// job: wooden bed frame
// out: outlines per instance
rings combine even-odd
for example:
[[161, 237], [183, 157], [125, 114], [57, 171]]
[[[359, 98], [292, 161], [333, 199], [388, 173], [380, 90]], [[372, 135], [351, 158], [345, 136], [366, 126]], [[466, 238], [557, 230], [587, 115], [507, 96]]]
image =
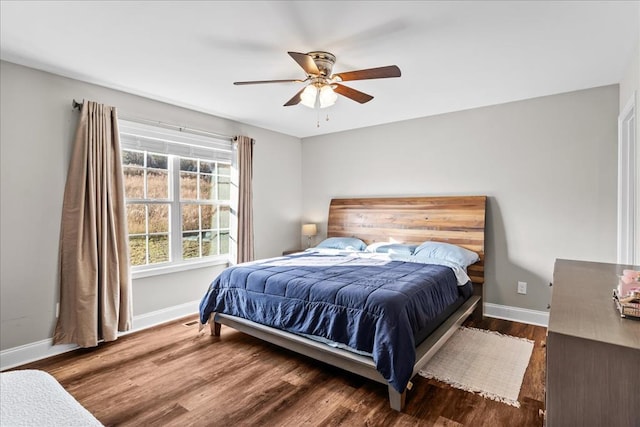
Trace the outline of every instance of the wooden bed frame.
[[[486, 196], [452, 196], [446, 197], [358, 198], [354, 199], [333, 199], [330, 206], [327, 230], [327, 237], [358, 237], [366, 243], [389, 241], [401, 243], [418, 244], [428, 240], [452, 243], [472, 250], [479, 254], [480, 260], [467, 269], [474, 284], [474, 295], [468, 300], [416, 348], [416, 362], [413, 369], [412, 378], [443, 345], [474, 310], [481, 299], [481, 286], [484, 282], [484, 235]], [[376, 369], [372, 358], [329, 346], [291, 333], [252, 322], [248, 320], [220, 313], [213, 313], [209, 319], [212, 335], [219, 336], [222, 324], [277, 345], [384, 384], [388, 386], [390, 407], [400, 412], [405, 405], [406, 390], [399, 394]]]

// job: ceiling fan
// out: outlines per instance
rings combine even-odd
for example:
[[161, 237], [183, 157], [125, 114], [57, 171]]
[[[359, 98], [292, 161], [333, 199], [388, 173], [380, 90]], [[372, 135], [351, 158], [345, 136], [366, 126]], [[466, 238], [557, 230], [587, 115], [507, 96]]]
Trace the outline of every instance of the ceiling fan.
[[397, 77], [401, 77], [401, 70], [395, 65], [332, 74], [332, 70], [336, 60], [335, 56], [329, 52], [319, 51], [313, 51], [307, 53], [287, 52], [302, 68], [306, 72], [305, 80], [296, 79], [250, 81], [234, 82], [234, 85], [243, 85], [273, 83], [285, 83], [289, 82], [304, 83], [309, 82], [306, 86], [294, 95], [284, 106], [289, 106], [301, 104], [311, 108], [318, 106], [322, 108], [329, 107], [335, 103], [339, 94], [362, 104], [372, 100], [372, 96], [341, 84], [341, 82], [359, 80]]

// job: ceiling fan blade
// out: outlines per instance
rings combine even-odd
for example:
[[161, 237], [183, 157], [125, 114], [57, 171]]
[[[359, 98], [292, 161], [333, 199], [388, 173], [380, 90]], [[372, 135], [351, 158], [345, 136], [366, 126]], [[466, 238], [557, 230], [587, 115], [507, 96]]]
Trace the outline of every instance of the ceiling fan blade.
[[343, 81], [347, 81], [371, 79], [399, 77], [401, 76], [401, 71], [396, 65], [389, 66], [367, 69], [359, 70], [335, 74], [331, 77], [337, 77]]
[[286, 106], [290, 106], [299, 104], [301, 101], [301, 94], [304, 90], [306, 88], [303, 88], [294, 95], [288, 102], [283, 105]]
[[285, 79], [281, 80], [273, 80], [251, 81], [247, 81], [235, 82], [232, 84], [237, 85], [244, 85], [259, 84], [278, 83], [282, 83], [293, 82], [300, 83], [304, 81], [305, 80], [293, 79]]
[[353, 100], [362, 104], [363, 104], [373, 99], [374, 97], [365, 93], [359, 91], [346, 86], [341, 85], [336, 83], [337, 84], [332, 84], [333, 90], [337, 93]]
[[308, 75], [318, 75], [321, 73], [311, 56], [304, 53], [292, 52], [287, 52], [303, 69]]

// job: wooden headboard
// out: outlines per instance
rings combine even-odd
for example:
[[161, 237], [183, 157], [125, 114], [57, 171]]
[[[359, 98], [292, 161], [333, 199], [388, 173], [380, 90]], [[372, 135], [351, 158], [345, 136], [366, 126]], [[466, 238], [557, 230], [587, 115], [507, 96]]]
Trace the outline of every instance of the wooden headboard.
[[327, 237], [356, 237], [368, 244], [384, 241], [412, 244], [419, 244], [428, 240], [451, 243], [477, 252], [481, 260], [468, 268], [468, 273], [472, 281], [477, 284], [484, 284], [484, 243], [486, 196], [444, 196], [438, 197], [359, 198], [341, 199], [332, 199], [330, 206], [328, 220]]

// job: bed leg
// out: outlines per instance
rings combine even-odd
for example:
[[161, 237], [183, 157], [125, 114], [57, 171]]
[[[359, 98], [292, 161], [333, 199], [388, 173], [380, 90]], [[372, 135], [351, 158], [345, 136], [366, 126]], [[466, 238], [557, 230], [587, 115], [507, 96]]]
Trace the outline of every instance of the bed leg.
[[221, 323], [215, 322], [215, 313], [211, 313], [209, 320], [210, 328], [212, 337], [213, 336], [220, 336], [221, 327]]
[[388, 390], [390, 406], [393, 409], [397, 411], [401, 411], [404, 409], [406, 396], [406, 390], [401, 393], [397, 391], [390, 385], [388, 385]]

